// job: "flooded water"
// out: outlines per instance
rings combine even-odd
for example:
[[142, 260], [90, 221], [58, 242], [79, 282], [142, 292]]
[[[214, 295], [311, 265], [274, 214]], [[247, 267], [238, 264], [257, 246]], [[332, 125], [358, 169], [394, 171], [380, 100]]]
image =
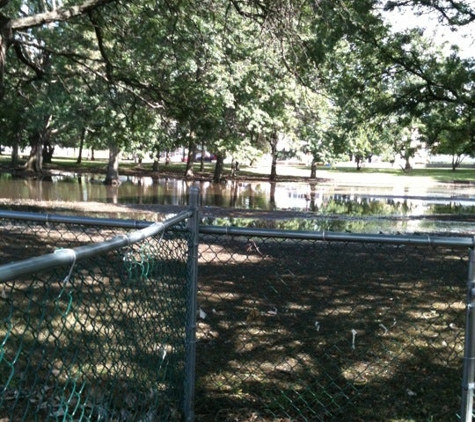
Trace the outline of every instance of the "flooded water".
[[0, 178], [0, 197], [15, 200], [29, 199], [41, 201], [107, 202], [117, 204], [130, 204], [187, 205], [189, 187], [195, 183], [201, 190], [203, 206], [230, 208], [305, 212], [305, 217], [294, 227], [298, 229], [323, 230], [343, 230], [372, 232], [377, 231], [392, 232], [400, 230], [405, 232], [428, 231], [475, 233], [475, 187], [470, 184], [431, 184], [414, 185], [414, 180], [408, 178], [407, 182], [381, 181], [363, 186], [355, 186], [350, 179], [337, 182], [328, 181], [316, 184], [300, 183], [281, 183], [229, 181], [223, 184], [215, 184], [208, 182], [194, 182], [171, 178], [121, 177], [121, 185], [116, 187], [106, 186], [87, 175], [62, 175], [52, 176], [51, 180], [28, 180], [16, 178], [3, 174]]

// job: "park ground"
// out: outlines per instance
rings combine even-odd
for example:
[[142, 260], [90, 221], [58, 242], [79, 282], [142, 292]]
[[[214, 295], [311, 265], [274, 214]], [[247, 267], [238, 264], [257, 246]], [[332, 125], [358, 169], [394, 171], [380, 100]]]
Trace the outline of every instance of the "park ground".
[[[459, 185], [475, 184], [475, 168], [465, 167], [453, 171], [448, 167], [429, 168], [420, 166], [408, 172], [387, 163], [368, 164], [359, 171], [353, 163], [344, 163], [334, 166], [318, 166], [316, 179], [310, 179], [310, 167], [293, 163], [280, 162], [277, 168], [277, 182], [285, 183], [302, 182], [317, 184], [330, 183], [334, 185], [366, 187], [406, 185], [433, 186], [450, 184]], [[15, 200], [0, 197], [0, 207], [35, 211], [95, 214], [105, 210], [102, 203], [39, 202], [32, 200]], [[102, 158], [94, 161], [84, 160], [79, 165], [74, 158], [59, 158], [53, 160], [52, 164], [45, 165], [45, 176], [63, 174], [86, 174], [97, 180], [102, 180], [105, 176], [107, 161]], [[169, 178], [185, 178], [185, 163], [160, 164], [158, 172], [153, 172], [151, 163], [138, 164], [131, 161], [123, 161], [120, 167], [120, 174], [126, 176]], [[165, 206], [131, 206], [116, 204], [106, 204], [109, 215], [115, 214], [123, 216], [130, 213], [141, 213], [140, 218], [148, 218], [159, 212], [167, 214], [176, 211]], [[252, 166], [241, 165], [239, 171], [232, 179], [242, 182], [251, 181], [269, 181], [270, 165]], [[194, 165], [194, 178], [188, 180], [211, 181], [213, 177], [214, 163], [206, 162], [201, 172], [199, 162]], [[11, 167], [10, 158], [5, 155], [0, 157], [0, 174], [14, 174], [16, 178], [26, 176], [20, 171]], [[296, 215], [283, 215], [280, 211], [264, 212], [255, 211], [256, 218], [265, 217], [281, 218], [294, 217]], [[212, 210], [213, 215], [230, 215], [239, 216], [244, 211], [236, 210], [217, 210]], [[231, 170], [228, 164], [224, 170], [224, 177], [231, 180]]]

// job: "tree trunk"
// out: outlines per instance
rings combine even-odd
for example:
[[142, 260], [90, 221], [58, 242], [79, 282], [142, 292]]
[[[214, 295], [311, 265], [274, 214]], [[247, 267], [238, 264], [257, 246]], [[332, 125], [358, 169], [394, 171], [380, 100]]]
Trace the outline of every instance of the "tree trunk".
[[152, 167], [152, 171], [154, 172], [158, 172], [159, 170], [160, 152], [160, 150], [158, 146], [156, 148], [156, 152], [153, 158], [154, 159]]
[[310, 193], [309, 204], [308, 206], [311, 211], [315, 211], [315, 202], [316, 194], [315, 190], [316, 190], [315, 184], [311, 184], [310, 187]]
[[270, 139], [271, 152], [272, 162], [271, 166], [270, 179], [271, 181], [275, 181], [277, 177], [277, 146], [278, 138], [276, 133], [273, 133]]
[[113, 186], [117, 186], [120, 184], [119, 177], [119, 169], [120, 149], [116, 146], [112, 146], [109, 150], [109, 159], [107, 167], [106, 176], [104, 184]]
[[204, 162], [205, 146], [203, 141], [201, 144], [201, 149], [200, 166], [200, 172], [203, 172], [204, 170]]
[[270, 208], [271, 210], [275, 210], [276, 206], [275, 198], [276, 184], [277, 183], [271, 183], [270, 190], [270, 199], [269, 197]]
[[41, 173], [43, 171], [42, 160], [43, 159], [42, 154], [42, 142], [40, 134], [36, 130], [30, 137], [30, 146], [31, 148], [30, 155], [25, 165], [25, 170], [37, 173]]
[[225, 157], [223, 153], [220, 152], [217, 154], [213, 180], [214, 183], [220, 183], [222, 178], [224, 167], [224, 159]]
[[43, 164], [50, 164], [52, 163], [52, 159], [54, 152], [55, 147], [48, 141], [47, 141], [43, 143], [42, 152]]
[[20, 149], [18, 140], [17, 142], [16, 140], [12, 147], [12, 164], [13, 168], [17, 167], [19, 162], [20, 162], [20, 156], [19, 151]]
[[185, 177], [193, 177], [193, 167], [195, 151], [195, 146], [192, 138], [190, 136], [190, 139], [188, 149], [188, 153], [186, 163], [185, 173]]
[[231, 191], [230, 200], [230, 206], [231, 208], [235, 208], [237, 203], [239, 189], [239, 185], [237, 181], [233, 180], [235, 181], [232, 181]]
[[452, 171], [456, 171], [456, 170], [461, 164], [463, 160], [460, 155], [452, 155]]
[[5, 93], [5, 83], [4, 76], [5, 78], [6, 57], [7, 51], [9, 47], [12, 37], [12, 33], [11, 29], [6, 29], [7, 24], [10, 22], [10, 18], [5, 17], [4, 15], [0, 13], [0, 100], [4, 99]]
[[15, 138], [13, 139], [12, 152], [12, 164], [13, 168], [16, 168], [20, 162], [20, 152], [21, 132], [19, 131], [15, 134]]
[[84, 145], [87, 129], [84, 127], [81, 132], [80, 143], [78, 155], [77, 160], [77, 164], [81, 164], [82, 160], [82, 156]]
[[310, 179], [316, 179], [317, 175], [317, 162], [314, 157], [312, 160], [311, 167], [310, 175]]

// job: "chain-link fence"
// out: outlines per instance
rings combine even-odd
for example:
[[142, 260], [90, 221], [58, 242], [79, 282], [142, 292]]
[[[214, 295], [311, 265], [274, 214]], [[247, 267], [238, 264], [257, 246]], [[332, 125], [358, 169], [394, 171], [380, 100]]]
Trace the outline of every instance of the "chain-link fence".
[[[2, 220], [3, 264], [0, 268], [0, 421], [177, 421], [193, 419], [195, 303], [193, 283], [197, 279], [192, 257], [196, 259], [196, 233], [182, 225], [193, 219], [193, 212], [185, 212], [163, 223], [147, 224], [140, 231], [132, 230], [137, 223], [114, 224], [110, 221], [79, 219], [46, 218], [40, 216], [35, 220], [10, 219], [4, 215]], [[26, 257], [31, 257], [23, 261], [5, 264]]]
[[1, 230], [0, 243], [0, 265], [49, 253], [61, 248], [73, 248], [93, 243], [102, 242], [116, 236], [149, 226], [151, 222], [139, 221], [67, 216], [1, 210], [0, 215], [0, 226]]
[[[467, 283], [473, 239], [430, 236], [389, 236], [292, 232], [200, 226], [199, 253], [189, 230], [174, 226], [141, 240], [129, 241], [132, 232], [151, 223], [62, 217], [33, 218], [31, 213], [10, 218], [3, 212], [0, 264], [55, 251], [66, 260], [52, 269], [4, 281], [0, 271], [0, 420], [123, 421], [185, 420], [234, 422], [255, 421], [366, 421], [419, 422], [456, 420], [463, 400], [472, 406], [473, 368], [469, 368], [462, 386], [467, 303]], [[81, 253], [72, 255], [70, 248], [82, 249], [87, 244], [112, 238], [127, 244], [81, 258]], [[189, 280], [196, 274], [196, 259], [199, 264], [198, 295]], [[195, 329], [197, 338], [196, 370], [193, 355]], [[469, 353], [464, 361], [475, 362]]]
[[200, 239], [199, 296], [200, 318], [198, 325], [197, 421], [204, 421], [443, 421], [456, 420], [460, 411], [467, 279], [470, 239], [454, 239], [445, 246], [442, 238], [368, 237], [343, 234], [312, 239], [303, 232], [293, 239], [287, 234], [235, 229], [204, 227]]

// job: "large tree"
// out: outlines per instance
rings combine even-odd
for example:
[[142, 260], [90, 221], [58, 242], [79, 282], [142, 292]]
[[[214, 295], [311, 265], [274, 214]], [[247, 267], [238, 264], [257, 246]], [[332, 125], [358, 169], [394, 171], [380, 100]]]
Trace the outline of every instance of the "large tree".
[[[55, 47], [48, 42], [47, 33], [57, 31], [61, 28], [57, 23], [68, 21], [79, 16], [83, 16], [108, 3], [112, 3], [118, 0], [91, 0], [79, 1], [72, 4], [70, 2], [62, 7], [56, 5], [61, 3], [41, 1], [24, 1], [1, 0], [0, 5], [0, 100], [5, 94], [5, 74], [7, 66], [7, 52], [11, 47], [14, 51], [18, 62], [29, 68], [40, 78], [46, 71], [42, 63], [37, 60], [38, 49], [45, 53]], [[32, 29], [41, 29], [32, 33]]]
[[27, 170], [42, 173], [43, 157], [49, 159], [53, 150], [52, 138], [59, 130], [63, 131], [62, 136], [67, 137], [65, 128], [76, 116], [68, 112], [74, 108], [72, 96], [85, 88], [72, 87], [71, 79], [81, 80], [76, 65], [79, 58], [93, 59], [91, 54], [79, 39], [86, 39], [88, 35], [81, 26], [81, 31], [72, 31], [68, 24], [111, 2], [110, 0], [88, 0], [80, 3], [63, 5], [59, 2], [33, 1], [3, 1], [0, 5], [0, 101], [10, 103], [22, 103], [21, 117], [26, 121], [22, 131], [7, 141], [15, 148], [20, 143], [28, 143], [31, 148], [31, 153], [26, 165]]

